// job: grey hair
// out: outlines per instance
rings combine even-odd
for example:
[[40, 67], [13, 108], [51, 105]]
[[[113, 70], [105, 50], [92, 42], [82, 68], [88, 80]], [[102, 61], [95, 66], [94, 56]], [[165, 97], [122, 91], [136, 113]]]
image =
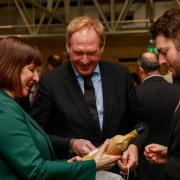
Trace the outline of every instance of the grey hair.
[[152, 72], [156, 70], [159, 70], [160, 69], [160, 65], [158, 60], [158, 56], [154, 54], [154, 58], [153, 59], [151, 58], [146, 57], [144, 54], [140, 56], [137, 61], [137, 65], [142, 68], [144, 69], [145, 73]]

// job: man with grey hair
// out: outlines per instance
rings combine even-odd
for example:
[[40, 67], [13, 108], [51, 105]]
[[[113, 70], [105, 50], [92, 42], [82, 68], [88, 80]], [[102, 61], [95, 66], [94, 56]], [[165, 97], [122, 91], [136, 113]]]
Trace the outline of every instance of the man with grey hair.
[[[101, 61], [101, 57], [105, 46], [105, 36], [103, 24], [97, 19], [87, 16], [81, 16], [73, 19], [67, 27], [66, 42], [66, 48], [70, 58], [70, 62], [61, 66], [46, 74], [41, 78], [33, 110], [32, 115], [50, 136], [54, 146], [57, 158], [67, 158], [72, 152], [77, 154], [83, 156], [90, 152], [103, 143], [105, 139], [110, 138], [118, 134], [125, 134], [143, 123], [144, 118], [140, 112], [136, 97], [135, 89], [133, 85], [131, 77], [127, 69], [117, 63]], [[146, 139], [146, 131], [131, 143], [123, 154], [121, 161], [117, 161], [122, 173], [125, 174], [134, 169], [138, 163], [138, 153]], [[86, 98], [90, 94], [94, 96]]]
[[[167, 139], [169, 138], [170, 130], [171, 118], [178, 102], [179, 97], [180, 87], [169, 83], [160, 75], [160, 66], [157, 55], [149, 52], [145, 52], [139, 57], [137, 61], [138, 67], [138, 72], [139, 76], [142, 81], [140, 85], [138, 86], [137, 91], [137, 96], [141, 105], [146, 118], [145, 119], [150, 127], [149, 138], [146, 143], [147, 144], [155, 143], [162, 144], [167, 146]], [[139, 163], [138, 172], [140, 180], [150, 180], [154, 179], [163, 180], [165, 179], [165, 172], [164, 165], [152, 166], [145, 158], [143, 154], [140, 158]]]
[[148, 52], [143, 53], [140, 57], [139, 57], [137, 61], [138, 69], [138, 75], [140, 80], [143, 81], [147, 78], [151, 77], [152, 76], [160, 76], [160, 66], [158, 60], [158, 56], [156, 54]]
[[143, 81], [148, 78], [154, 76], [160, 76], [160, 65], [158, 61], [158, 56], [156, 54], [148, 52], [146, 52], [140, 56], [137, 61], [138, 69], [138, 74], [141, 81]]

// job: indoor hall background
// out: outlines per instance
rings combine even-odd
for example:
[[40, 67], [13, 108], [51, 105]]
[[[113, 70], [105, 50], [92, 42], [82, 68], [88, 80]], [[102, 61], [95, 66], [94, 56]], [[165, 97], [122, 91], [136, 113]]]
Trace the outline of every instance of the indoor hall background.
[[136, 72], [136, 58], [142, 53], [148, 49], [150, 37], [149, 28], [152, 22], [165, 12], [168, 9], [174, 7], [180, 7], [180, 0], [0, 0], [0, 36], [1, 38], [8, 35], [16, 35], [27, 39], [31, 43], [37, 46], [42, 53], [45, 66], [47, 58], [50, 54], [57, 53], [62, 55], [65, 51], [65, 32], [67, 23], [74, 17], [82, 15], [89, 15], [97, 18], [101, 20], [105, 27], [106, 33], [106, 44], [102, 59], [110, 61], [120, 62], [121, 63], [129, 68], [131, 72]]

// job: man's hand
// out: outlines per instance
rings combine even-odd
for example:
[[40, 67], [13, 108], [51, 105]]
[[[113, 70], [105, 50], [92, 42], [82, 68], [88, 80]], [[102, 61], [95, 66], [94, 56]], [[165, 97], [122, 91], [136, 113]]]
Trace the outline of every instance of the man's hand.
[[124, 175], [125, 175], [129, 172], [127, 171], [131, 172], [132, 171], [137, 167], [138, 163], [138, 149], [136, 145], [132, 144], [129, 145], [127, 150], [123, 152], [122, 157], [117, 163], [120, 169], [120, 173]]
[[74, 139], [72, 144], [71, 147], [75, 153], [79, 155], [79, 156], [83, 156], [87, 154], [97, 148], [89, 141], [84, 139]]
[[159, 164], [166, 163], [167, 159], [167, 147], [162, 145], [156, 144], [150, 144], [146, 146], [145, 149], [144, 154], [146, 159], [151, 163], [155, 164]]

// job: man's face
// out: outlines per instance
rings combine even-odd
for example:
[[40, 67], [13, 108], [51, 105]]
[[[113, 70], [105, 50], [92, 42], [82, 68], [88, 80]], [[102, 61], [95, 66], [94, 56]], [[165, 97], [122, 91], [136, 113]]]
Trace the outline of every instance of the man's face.
[[68, 52], [72, 63], [78, 72], [83, 76], [87, 76], [89, 75], [93, 72], [97, 65], [100, 59], [103, 48], [100, 49], [100, 40], [98, 35], [93, 28], [91, 28], [85, 27], [74, 33], [71, 37], [70, 42], [70, 46], [67, 45], [67, 50]]
[[161, 34], [162, 35], [158, 35], [156, 39], [156, 46], [158, 50], [159, 54], [159, 61], [160, 65], [161, 65], [165, 66], [168, 70], [172, 72], [173, 76], [178, 77], [180, 77], [180, 51], [176, 49], [175, 43], [174, 40], [165, 37]]

